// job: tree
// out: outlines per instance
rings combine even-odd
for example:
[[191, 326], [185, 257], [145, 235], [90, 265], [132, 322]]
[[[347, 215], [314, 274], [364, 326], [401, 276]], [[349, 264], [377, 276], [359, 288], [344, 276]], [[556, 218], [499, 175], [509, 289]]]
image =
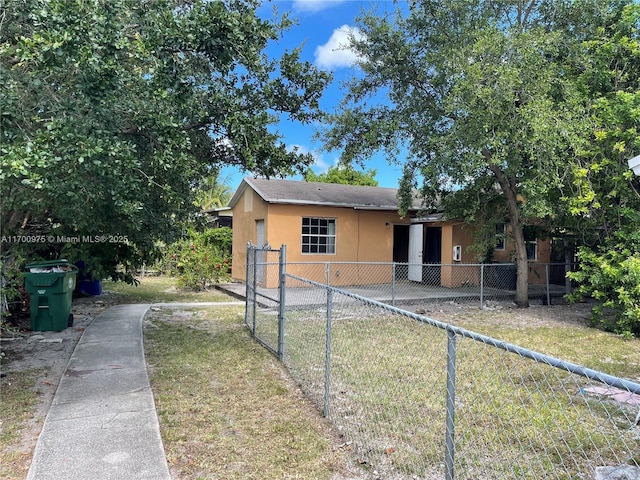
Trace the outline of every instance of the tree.
[[218, 207], [223, 207], [227, 205], [233, 194], [232, 188], [229, 184], [229, 177], [220, 180], [218, 174], [210, 174], [202, 179], [197, 188], [195, 202], [197, 206], [204, 210], [206, 210]]
[[[610, 18], [607, 2], [577, 2], [561, 13], [556, 2], [538, 0], [487, 2], [478, 0], [410, 1], [407, 15], [398, 10], [394, 18], [366, 14], [360, 20], [361, 38], [351, 38], [351, 45], [360, 55], [361, 74], [350, 82], [347, 94], [326, 133], [326, 149], [342, 149], [342, 161], [364, 162], [375, 150], [385, 150], [389, 159], [397, 156], [400, 147], [407, 147], [407, 156], [400, 190], [405, 210], [421, 176], [423, 180], [420, 190], [424, 207], [442, 206], [447, 217], [463, 218], [492, 230], [495, 223], [508, 219], [516, 248], [517, 280], [516, 304], [528, 306], [528, 270], [524, 226], [552, 219], [557, 214], [572, 160], [585, 146], [590, 127], [587, 112], [588, 102], [568, 65], [582, 40], [579, 34], [591, 32]], [[571, 15], [578, 20], [579, 29], [572, 31], [559, 21]], [[386, 103], [374, 102], [382, 95], [386, 96]]]
[[627, 166], [627, 160], [640, 153], [640, 61], [640, 5], [630, 2], [620, 4], [605, 26], [594, 31], [582, 44], [582, 54], [575, 57], [575, 69], [587, 94], [592, 100], [591, 119], [593, 127], [588, 148], [582, 151], [574, 164], [572, 190], [566, 195], [565, 210], [570, 216], [565, 221], [583, 244], [579, 250], [580, 271], [570, 274], [579, 285], [574, 298], [588, 296], [597, 300], [592, 319], [594, 324], [617, 333], [640, 336], [640, 178], [634, 176]]
[[[255, 175], [274, 176], [302, 172], [313, 158], [288, 149], [273, 127], [282, 114], [299, 123], [319, 119], [318, 100], [330, 76], [299, 60], [299, 50], [286, 51], [279, 60], [269, 59], [264, 52], [267, 42], [277, 40], [290, 23], [286, 17], [263, 20], [256, 15], [257, 0], [206, 1], [202, 0], [88, 0], [27, 0], [3, 3], [0, 13], [0, 75], [3, 83], [0, 125], [1, 228], [4, 239], [35, 238], [38, 244], [3, 243], [3, 248], [24, 249], [30, 255], [58, 255], [65, 251], [102, 260], [98, 263], [113, 273], [116, 264], [133, 265], [151, 257], [157, 237], [168, 239], [193, 212], [194, 185], [199, 179], [224, 164], [237, 165]], [[101, 244], [57, 242], [61, 236], [98, 239]]]
[[344, 166], [330, 166], [326, 173], [316, 174], [309, 167], [303, 176], [306, 182], [315, 182], [341, 184], [368, 186], [378, 186], [378, 182], [375, 180], [376, 170], [372, 169], [365, 171], [360, 171], [355, 169], [350, 165]]

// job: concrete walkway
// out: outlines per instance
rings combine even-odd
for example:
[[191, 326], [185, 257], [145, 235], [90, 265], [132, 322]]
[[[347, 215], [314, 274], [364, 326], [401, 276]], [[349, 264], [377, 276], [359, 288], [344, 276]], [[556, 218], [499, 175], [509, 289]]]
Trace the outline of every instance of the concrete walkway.
[[162, 444], [154, 402], [148, 378], [144, 356], [142, 330], [143, 317], [151, 305], [121, 305], [112, 307], [101, 314], [86, 328], [75, 349], [60, 382], [37, 443], [27, 480], [87, 480], [158, 480], [171, 479]]

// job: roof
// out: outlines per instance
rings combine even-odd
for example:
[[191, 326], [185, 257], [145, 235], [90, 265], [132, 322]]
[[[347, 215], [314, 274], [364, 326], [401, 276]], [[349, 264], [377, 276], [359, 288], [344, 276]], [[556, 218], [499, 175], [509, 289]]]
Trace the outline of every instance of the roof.
[[[280, 204], [315, 205], [352, 208], [357, 209], [394, 211], [398, 209], [397, 189], [389, 188], [324, 183], [277, 179], [244, 178], [229, 203], [229, 207], [234, 207], [240, 199], [246, 188], [251, 187], [265, 202]], [[420, 206], [419, 201], [414, 201], [413, 208], [417, 210]]]

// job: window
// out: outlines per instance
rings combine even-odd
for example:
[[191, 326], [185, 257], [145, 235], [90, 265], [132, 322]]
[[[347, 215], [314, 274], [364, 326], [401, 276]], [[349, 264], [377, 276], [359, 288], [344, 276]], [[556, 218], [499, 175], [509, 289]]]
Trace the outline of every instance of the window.
[[537, 260], [537, 238], [535, 230], [525, 227], [524, 230], [524, 236], [525, 244], [527, 255], [527, 259], [533, 261]]
[[315, 254], [335, 254], [336, 226], [336, 219], [302, 217], [302, 253]]
[[496, 244], [495, 249], [498, 250], [505, 250], [506, 232], [506, 226], [503, 222], [495, 225]]

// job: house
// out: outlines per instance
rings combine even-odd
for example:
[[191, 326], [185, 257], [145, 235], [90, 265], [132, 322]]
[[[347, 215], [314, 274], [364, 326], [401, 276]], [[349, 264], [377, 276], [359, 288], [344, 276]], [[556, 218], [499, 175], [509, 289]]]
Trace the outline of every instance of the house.
[[206, 210], [202, 213], [204, 213], [206, 217], [207, 228], [213, 228], [228, 227], [232, 228], [233, 224], [233, 218], [230, 206], [225, 207], [217, 207]]
[[[356, 262], [408, 263], [406, 277], [410, 281], [436, 284], [447, 287], [454, 287], [460, 284], [478, 283], [477, 269], [469, 268], [468, 275], [460, 275], [459, 266], [478, 263], [474, 254], [468, 251], [472, 238], [473, 226], [461, 221], [443, 220], [442, 212], [418, 216], [420, 205], [418, 200], [404, 218], [398, 215], [397, 189], [273, 179], [244, 178], [229, 203], [233, 216], [233, 278], [244, 281], [246, 276], [246, 248], [248, 241], [259, 246], [268, 244], [273, 248], [287, 245], [287, 271], [294, 274], [298, 264]], [[360, 274], [358, 269], [344, 269], [343, 274], [332, 278], [331, 285], [387, 283], [391, 281], [391, 266], [386, 270], [377, 268], [375, 273]], [[509, 247], [506, 243], [496, 250], [496, 255], [508, 261]], [[549, 250], [539, 247], [536, 240], [536, 261], [549, 261], [542, 253]], [[310, 279], [325, 282], [323, 269], [317, 268]], [[263, 281], [274, 287], [277, 279], [272, 275]], [[308, 270], [304, 276], [310, 278]]]

